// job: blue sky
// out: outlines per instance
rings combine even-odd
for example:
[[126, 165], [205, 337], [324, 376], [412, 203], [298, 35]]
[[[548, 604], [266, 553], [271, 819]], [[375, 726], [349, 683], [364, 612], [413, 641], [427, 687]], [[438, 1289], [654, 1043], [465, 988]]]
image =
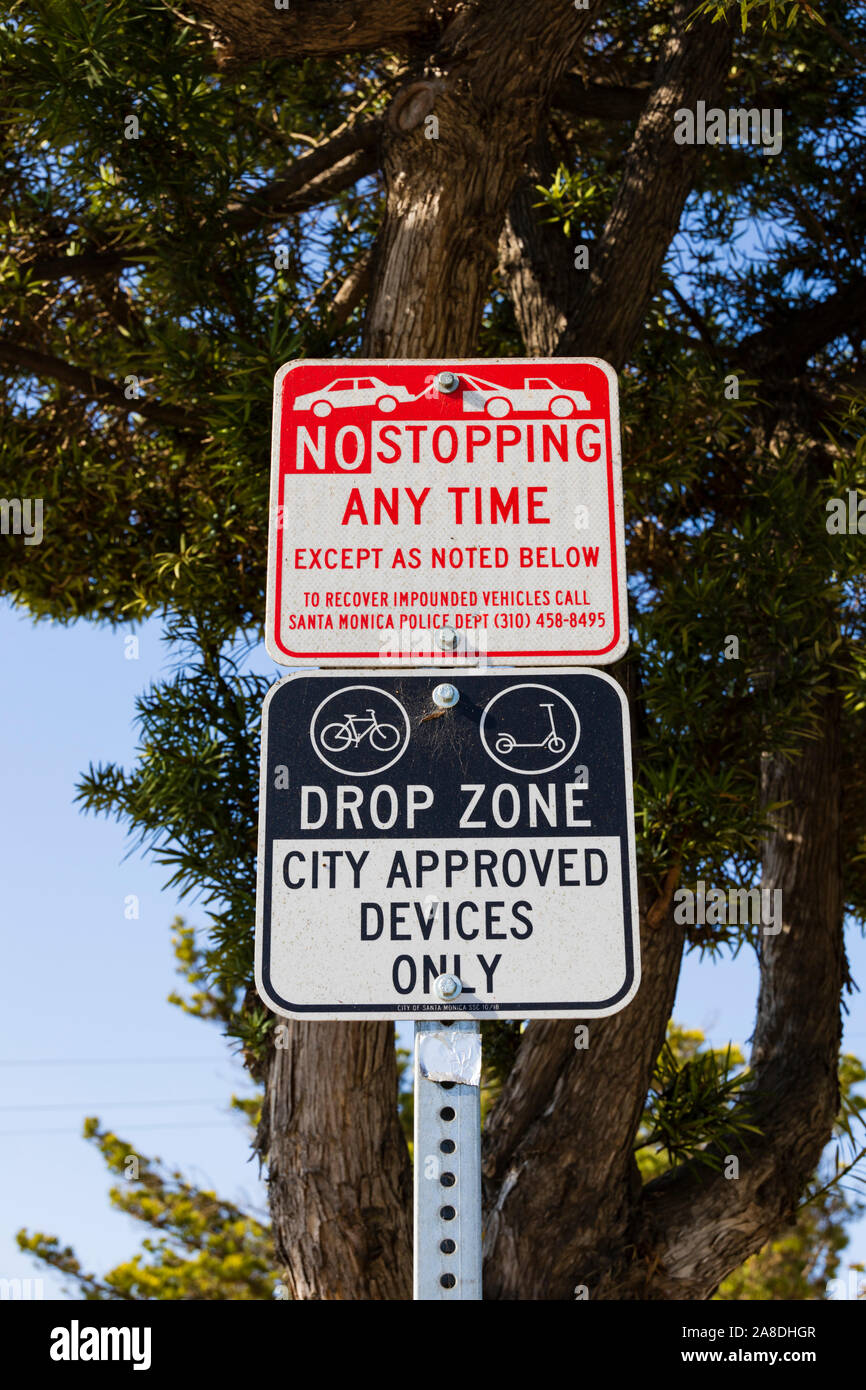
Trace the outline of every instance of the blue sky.
[[[131, 848], [123, 824], [82, 814], [73, 803], [75, 781], [90, 761], [132, 762], [134, 698], [171, 664], [156, 621], [137, 628], [139, 658], [126, 659], [128, 631], [37, 624], [6, 606], [0, 609], [0, 733], [3, 780], [0, 868], [4, 890], [4, 976], [0, 1031], [0, 1122], [5, 1181], [0, 1186], [0, 1278], [43, 1276], [46, 1296], [60, 1297], [60, 1282], [39, 1270], [15, 1246], [14, 1233], [22, 1226], [56, 1235], [75, 1248], [87, 1269], [100, 1274], [135, 1251], [147, 1230], [108, 1206], [109, 1176], [97, 1152], [80, 1137], [83, 1116], [95, 1115], [147, 1155], [157, 1154], [201, 1184], [262, 1213], [267, 1200], [242, 1120], [228, 1111], [229, 1095], [251, 1093], [245, 1073], [216, 1027], [190, 1018], [165, 1000], [177, 984], [168, 928], [178, 910], [195, 926], [205, 921], [194, 905], [161, 890], [167, 873]], [[701, 1028], [715, 1045], [746, 1044], [753, 1022], [758, 970], [747, 950], [716, 966], [692, 954], [684, 963], [674, 1016], [686, 1026]], [[857, 993], [849, 999], [845, 1048], [866, 1055], [866, 1007]], [[866, 979], [866, 944], [853, 930], [848, 941], [852, 972], [861, 986]], [[855, 1228], [846, 1259], [866, 1261], [866, 1219]], [[276, 679], [282, 675], [260, 648], [248, 664]], [[138, 899], [138, 919], [125, 916], [131, 895]]]

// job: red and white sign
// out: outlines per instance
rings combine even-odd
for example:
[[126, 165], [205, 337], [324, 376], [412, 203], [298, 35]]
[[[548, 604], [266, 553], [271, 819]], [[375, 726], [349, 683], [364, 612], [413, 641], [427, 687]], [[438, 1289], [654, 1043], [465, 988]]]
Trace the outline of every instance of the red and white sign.
[[623, 514], [617, 388], [615, 371], [600, 359], [298, 360], [280, 368], [275, 381], [266, 644], [272, 659], [284, 665], [480, 664], [488, 660], [517, 665], [607, 664], [620, 658], [628, 646]]

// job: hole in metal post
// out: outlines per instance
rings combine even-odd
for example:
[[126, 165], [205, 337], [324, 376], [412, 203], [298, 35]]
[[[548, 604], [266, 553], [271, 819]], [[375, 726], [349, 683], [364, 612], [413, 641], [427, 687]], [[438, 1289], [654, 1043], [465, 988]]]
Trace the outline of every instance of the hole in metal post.
[[439, 1147], [441, 1152], [448, 1154], [454, 1153], [456, 1146], [455, 1141], [448, 1139], [441, 1141]]
[[456, 1209], [452, 1206], [447, 1205], [440, 1208], [439, 1216], [446, 1221], [450, 1221], [454, 1219], [456, 1215]]
[[456, 1282], [456, 1277], [450, 1273], [445, 1273], [440, 1278], [440, 1282], [441, 1286], [447, 1289], [455, 1288]]
[[442, 1253], [448, 1255], [454, 1253], [456, 1249], [456, 1242], [451, 1239], [445, 1239], [440, 1242], [439, 1248]]
[[449, 1171], [441, 1173], [440, 1180], [440, 1184], [445, 1187], [453, 1187], [456, 1183], [456, 1177], [454, 1173]]
[[439, 1083], [442, 1088], [448, 1090], [452, 1089], [456, 1083], [452, 1081], [441, 1081]]
[[441, 1109], [439, 1113], [440, 1118], [444, 1121], [453, 1121], [456, 1113], [452, 1107], [446, 1106]]

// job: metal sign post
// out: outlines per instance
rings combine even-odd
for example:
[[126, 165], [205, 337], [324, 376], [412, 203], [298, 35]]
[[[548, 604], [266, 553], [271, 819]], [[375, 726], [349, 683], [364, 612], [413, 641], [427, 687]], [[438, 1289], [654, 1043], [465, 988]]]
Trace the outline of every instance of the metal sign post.
[[[440, 1020], [416, 1022], [414, 1077], [414, 1300], [478, 1300], [482, 1299], [480, 1104], [481, 1037], [478, 1023], [470, 1020], [447, 1023]], [[445, 1075], [470, 1077], [468, 1082], [432, 1079]]]

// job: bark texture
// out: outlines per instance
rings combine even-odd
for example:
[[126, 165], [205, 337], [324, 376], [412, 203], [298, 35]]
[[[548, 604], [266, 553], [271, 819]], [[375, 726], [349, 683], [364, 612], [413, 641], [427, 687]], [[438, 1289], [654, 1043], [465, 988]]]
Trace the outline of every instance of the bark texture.
[[731, 1181], [716, 1175], [702, 1181], [686, 1170], [678, 1170], [646, 1188], [636, 1243], [653, 1251], [654, 1270], [649, 1296], [669, 1298], [707, 1298], [723, 1278], [792, 1218], [799, 1198], [828, 1139], [838, 1106], [837, 1064], [841, 1036], [840, 993], [847, 976], [843, 940], [842, 866], [840, 852], [841, 774], [839, 701], [833, 696], [825, 703], [820, 738], [806, 744], [798, 760], [767, 759], [763, 780], [766, 803], [785, 802], [764, 850], [764, 887], [783, 891], [783, 927], [779, 935], [762, 937], [760, 990], [752, 1057], [756, 1122], [763, 1132], [748, 1151], [732, 1151], [739, 1160], [739, 1177]]
[[191, 0], [187, 10], [204, 21], [212, 34], [218, 55], [231, 62], [255, 62], [266, 56], [307, 56], [322, 57], [367, 51], [403, 41], [421, 34], [435, 22], [436, 11], [440, 8], [429, 0], [292, 0], [279, 10], [272, 0]]
[[626, 160], [622, 180], [598, 246], [591, 250], [589, 269], [575, 309], [556, 349], [560, 356], [589, 353], [606, 359], [619, 369], [626, 360], [642, 323], [669, 245], [678, 228], [701, 151], [699, 147], [674, 143], [674, 113], [681, 108], [693, 109], [700, 98], [710, 107], [721, 94], [730, 61], [733, 31], [725, 24], [696, 23], [690, 30], [685, 26], [694, 6], [688, 1], [675, 7], [673, 31], [665, 47], [655, 85], [643, 109]]
[[285, 1271], [293, 1300], [402, 1300], [411, 1298], [411, 1184], [406, 1147], [396, 1110], [397, 1078], [393, 1025], [385, 1023], [348, 1024], [283, 1021], [285, 1045], [274, 1048], [266, 1081], [266, 1104], [259, 1136], [259, 1149], [268, 1155], [269, 1195], [277, 1257]]
[[530, 0], [518, 6], [462, 6], [418, 74], [392, 106], [383, 152], [387, 194], [385, 220], [378, 240], [374, 286], [368, 310], [365, 350], [373, 357], [467, 356], [473, 351], [509, 200], [553, 89], [572, 58], [592, 20], [591, 11], [565, 11], [542, 0]]
[[630, 1228], [641, 1185], [632, 1148], [651, 1075], [673, 1005], [683, 945], [683, 930], [668, 917], [659, 928], [647, 928], [645, 916], [641, 934], [642, 982], [635, 1000], [619, 1014], [589, 1023], [589, 1048], [576, 1050], [574, 1025], [568, 1022], [532, 1023], [485, 1134], [484, 1176], [490, 1205], [485, 1222], [485, 1297], [501, 1299], [566, 1300], [574, 1297], [574, 1286], [586, 1284], [591, 1299], [611, 1296], [624, 1261], [629, 1259]]
[[[707, 1299], [722, 1279], [787, 1223], [828, 1139], [838, 1104], [837, 1062], [841, 1033], [839, 998], [846, 974], [842, 932], [842, 868], [840, 860], [841, 775], [838, 701], [826, 704], [820, 738], [807, 744], [797, 760], [767, 760], [763, 782], [766, 803], [786, 802], [764, 849], [764, 887], [783, 890], [783, 927], [777, 936], [763, 936], [760, 989], [753, 1052], [755, 1122], [762, 1132], [746, 1148], [739, 1140], [719, 1153], [737, 1158], [737, 1177], [680, 1167], [642, 1190], [632, 1150], [644, 1096], [674, 998], [683, 938], [668, 915], [663, 927], [642, 929], [643, 977], [638, 995], [627, 1011], [591, 1025], [589, 1049], [576, 1052], [570, 1024], [532, 1025], [487, 1131], [484, 1169], [489, 1201], [485, 1246], [485, 1295], [505, 1299], [568, 1299], [578, 1283], [587, 1286], [590, 1299]], [[556, 1212], [556, 1239], [538, 1241]]]
[[[417, 78], [398, 94], [388, 115], [383, 149], [388, 208], [375, 251], [365, 349], [373, 356], [465, 355], [473, 349], [508, 202], [546, 98], [592, 19], [589, 13], [554, 10], [538, 0], [503, 12], [492, 3], [462, 7]], [[411, 1290], [410, 1170], [395, 1111], [394, 1033], [391, 1024], [352, 1024], [291, 1024], [289, 1052], [275, 1054], [267, 1083], [268, 1111], [259, 1146], [268, 1159], [272, 1214], [278, 1255], [285, 1262], [295, 1298], [407, 1298]], [[438, 138], [426, 138], [426, 116], [438, 118]]]
[[508, 291], [526, 351], [530, 355], [551, 356], [577, 306], [579, 279], [571, 247], [558, 225], [543, 221], [537, 205], [540, 200], [537, 188], [549, 186], [555, 171], [555, 163], [546, 138], [539, 138], [528, 153], [525, 171], [514, 190], [499, 241], [499, 273]]

